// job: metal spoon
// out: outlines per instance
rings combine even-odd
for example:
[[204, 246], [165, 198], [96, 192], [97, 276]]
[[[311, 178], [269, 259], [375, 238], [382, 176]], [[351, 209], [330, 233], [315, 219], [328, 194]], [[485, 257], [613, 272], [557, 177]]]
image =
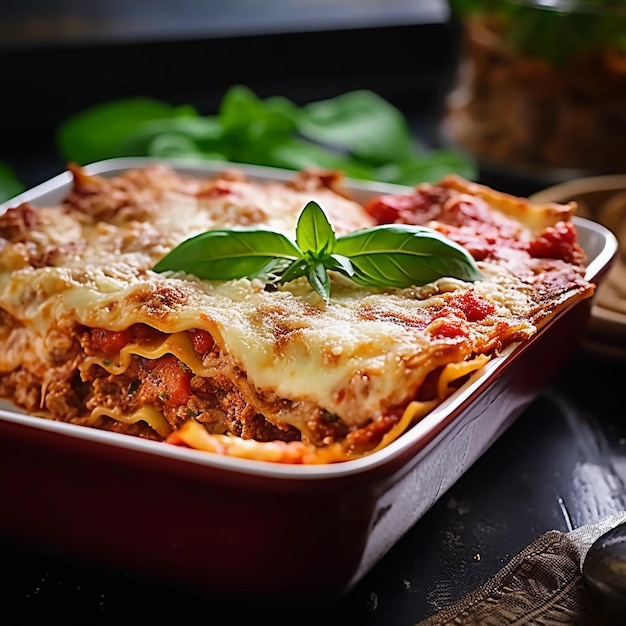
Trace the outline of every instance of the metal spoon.
[[613, 614], [624, 616], [626, 624], [626, 522], [622, 522], [596, 539], [589, 549], [583, 563], [582, 576], [590, 592], [594, 596], [601, 606]]

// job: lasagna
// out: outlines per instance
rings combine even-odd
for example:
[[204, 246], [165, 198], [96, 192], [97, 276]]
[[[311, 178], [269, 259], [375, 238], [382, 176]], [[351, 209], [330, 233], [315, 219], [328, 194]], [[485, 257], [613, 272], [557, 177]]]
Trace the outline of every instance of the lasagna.
[[[584, 258], [572, 220], [575, 204], [534, 204], [450, 174], [437, 184], [421, 184], [402, 193], [378, 195], [360, 203], [346, 192], [340, 172], [309, 170], [296, 173], [287, 181], [251, 179], [238, 169], [200, 176], [185, 175], [166, 164], [152, 164], [106, 177], [71, 164], [72, 187], [56, 206], [35, 206], [27, 201], [9, 207], [0, 217], [0, 395], [34, 416], [106, 430], [230, 456], [283, 463], [335, 463], [360, 457], [386, 446], [442, 402], [479, 369], [513, 343], [526, 341], [567, 305], [592, 296], [595, 286], [584, 279]], [[155, 271], [155, 267], [170, 251], [197, 234], [223, 228], [271, 229], [293, 239], [299, 214], [310, 200], [318, 203], [338, 236], [384, 224], [412, 224], [433, 230], [466, 250], [475, 261], [482, 278], [469, 282], [446, 275], [426, 284], [398, 288], [362, 286], [329, 269], [332, 288], [329, 299], [322, 298], [303, 277], [271, 286], [257, 276], [208, 281], [183, 271]]]

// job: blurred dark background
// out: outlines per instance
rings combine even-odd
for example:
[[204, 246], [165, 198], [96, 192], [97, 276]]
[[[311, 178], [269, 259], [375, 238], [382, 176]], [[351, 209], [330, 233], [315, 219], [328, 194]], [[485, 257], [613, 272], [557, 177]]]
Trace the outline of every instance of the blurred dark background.
[[407, 116], [420, 143], [438, 145], [437, 119], [456, 64], [458, 33], [445, 0], [179, 0], [161, 0], [26, 0], [4, 5], [0, 22], [0, 61], [3, 76], [0, 103], [0, 158], [14, 167], [27, 186], [38, 184], [66, 167], [54, 151], [54, 130], [62, 119], [96, 103], [133, 96], [148, 96], [176, 104], [194, 104], [202, 114], [214, 114], [225, 91], [233, 84], [244, 84], [262, 98], [280, 94], [301, 105], [358, 89], [371, 89], [396, 106]]
[[[66, 166], [55, 149], [54, 131], [65, 118], [95, 104], [125, 97], [148, 96], [176, 104], [192, 104], [203, 114], [214, 114], [226, 90], [234, 84], [246, 85], [262, 98], [280, 94], [300, 105], [359, 89], [371, 89], [402, 110], [411, 124], [417, 142], [434, 147], [440, 143], [438, 123], [457, 66], [459, 31], [444, 0], [17, 0], [0, 8], [0, 160], [10, 163], [28, 188], [61, 172]], [[481, 460], [432, 509], [337, 610], [335, 624], [412, 624], [486, 582], [513, 555], [549, 528], [563, 528], [570, 515], [580, 525], [623, 505], [622, 478], [616, 470], [625, 467], [622, 392], [623, 367], [611, 367], [582, 354]], [[19, 626], [36, 623], [91, 624], [128, 623], [128, 603], [144, 621], [205, 612], [216, 604], [210, 597], [166, 596], [172, 592], [129, 577], [127, 573], [79, 566], [59, 553], [49, 555], [2, 536], [0, 544], [9, 578], [0, 588], [3, 623]], [[535, 191], [508, 180], [495, 180], [500, 188], [516, 193]], [[248, 624], [255, 619], [237, 607], [228, 616], [244, 616]]]

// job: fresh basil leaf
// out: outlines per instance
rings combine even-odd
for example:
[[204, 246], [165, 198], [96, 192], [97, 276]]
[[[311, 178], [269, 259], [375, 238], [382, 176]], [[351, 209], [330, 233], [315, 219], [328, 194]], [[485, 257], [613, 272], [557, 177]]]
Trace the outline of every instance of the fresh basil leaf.
[[303, 276], [307, 275], [309, 268], [309, 263], [307, 259], [303, 258], [299, 258], [291, 263], [282, 273], [278, 280], [281, 283], [289, 282]]
[[170, 134], [164, 134], [154, 138], [148, 147], [146, 151], [149, 156], [161, 158], [190, 158], [192, 157], [203, 158], [203, 154], [192, 140], [187, 137], [172, 133]]
[[356, 90], [334, 98], [312, 103], [304, 106], [298, 125], [298, 130], [304, 137], [329, 145], [334, 145], [373, 164], [381, 164], [396, 161], [410, 155], [412, 151], [412, 137], [407, 121], [401, 112], [388, 102], [370, 90]]
[[405, 288], [414, 285], [419, 286], [447, 276], [469, 281], [480, 280], [482, 276], [473, 258], [464, 248], [434, 230], [418, 226], [386, 224], [350, 233], [337, 238], [321, 207], [314, 201], [309, 201], [299, 217], [296, 244], [280, 233], [256, 228], [230, 230], [223, 229], [204, 232], [181, 243], [153, 267], [154, 271], [183, 271], [206, 280], [230, 280], [245, 277], [258, 277], [270, 282], [284, 283], [306, 275], [312, 288], [327, 302], [330, 296], [331, 282], [328, 270], [336, 271], [365, 286]]
[[248, 158], [247, 162], [263, 165], [271, 165], [288, 169], [301, 170], [312, 167], [341, 170], [348, 178], [375, 180], [375, 170], [373, 166], [361, 160], [340, 154], [333, 150], [297, 137], [289, 137], [280, 142], [276, 142], [271, 145], [262, 145], [250, 146], [247, 152]]
[[249, 142], [263, 142], [269, 139], [271, 143], [294, 134], [296, 126], [295, 119], [298, 114], [298, 108], [286, 98], [276, 97], [261, 100], [248, 88], [242, 85], [235, 85], [228, 90], [222, 100], [219, 110], [219, 119], [225, 134], [231, 140], [242, 145]]
[[340, 168], [343, 161], [335, 155], [296, 136], [296, 120], [299, 114], [298, 108], [286, 98], [276, 97], [260, 100], [249, 88], [236, 84], [227, 91], [220, 105], [219, 120], [224, 131], [222, 150], [230, 161], [299, 170], [314, 166]]
[[328, 269], [336, 271], [350, 278], [355, 275], [355, 269], [350, 259], [345, 256], [337, 254], [330, 254], [326, 260], [326, 265]]
[[314, 167], [341, 170], [348, 178], [414, 185], [422, 181], [436, 182], [442, 173], [455, 173], [473, 180], [477, 173], [473, 159], [458, 153], [455, 160], [446, 156], [445, 151], [429, 150], [425, 155], [413, 148], [407, 121], [397, 109], [374, 93], [366, 90], [356, 91], [299, 108], [291, 101], [282, 97], [259, 98], [249, 88], [236, 84], [226, 91], [216, 116], [200, 116], [193, 106], [174, 107], [164, 102], [147, 98], [134, 98], [104, 103], [83, 111], [64, 121], [57, 129], [57, 148], [64, 159], [82, 164], [119, 156], [187, 157], [244, 163], [298, 170]]
[[258, 278], [269, 284], [284, 282], [282, 278], [285, 271], [295, 262], [285, 258], [274, 258], [263, 267], [255, 272], [248, 273], [244, 276], [251, 279], [254, 278]]
[[309, 267], [308, 280], [314, 291], [320, 295], [326, 303], [330, 300], [331, 281], [324, 263], [319, 262], [313, 264]]
[[478, 174], [478, 169], [474, 160], [456, 151], [447, 149], [440, 149], [435, 151], [415, 154], [409, 158], [381, 166], [376, 170], [375, 177], [378, 181], [413, 186], [421, 182], [437, 183], [446, 175], [453, 172], [469, 180], [475, 180]]
[[0, 161], [0, 202], [3, 202], [12, 198], [25, 190], [25, 186], [20, 180], [13, 169], [6, 163]]
[[395, 287], [401, 288], [426, 284], [444, 276], [449, 276], [469, 281], [480, 280], [481, 275], [472, 257], [464, 248], [431, 229], [415, 226], [388, 224], [354, 232], [338, 238], [335, 247], [335, 252], [349, 258], [355, 270], [354, 281], [364, 285]]
[[298, 249], [285, 235], [267, 230], [251, 228], [238, 230], [219, 229], [205, 232], [186, 240], [172, 250], [152, 268], [157, 272], [162, 272], [167, 270], [182, 271], [207, 280], [230, 280], [239, 278], [261, 276], [276, 267], [275, 259], [291, 261], [301, 257]]
[[97, 105], [84, 110], [66, 119], [57, 129], [55, 139], [57, 148], [64, 159], [83, 165], [103, 159], [129, 155], [120, 151], [120, 144], [147, 121], [183, 116], [197, 116], [196, 108], [188, 105], [175, 107], [155, 99], [145, 98], [132, 98], [113, 101]]
[[[214, 117], [194, 117], [190, 116], [151, 120], [143, 123], [132, 133], [118, 143], [117, 150], [121, 156], [137, 156], [142, 155], [161, 156], [160, 152], [165, 143], [159, 141], [164, 137], [177, 137], [184, 138], [188, 147], [186, 151], [200, 153], [217, 151], [221, 148], [223, 132], [220, 122]], [[182, 139], [177, 140], [182, 143]]]
[[309, 201], [299, 216], [296, 229], [296, 242], [300, 249], [303, 253], [310, 254], [316, 258], [332, 253], [336, 239], [335, 234], [326, 216], [319, 205], [313, 201]]

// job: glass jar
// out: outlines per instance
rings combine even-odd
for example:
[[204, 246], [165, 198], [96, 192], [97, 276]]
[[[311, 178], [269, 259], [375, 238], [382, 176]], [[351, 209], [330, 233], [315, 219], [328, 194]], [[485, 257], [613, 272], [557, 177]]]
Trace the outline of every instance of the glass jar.
[[446, 99], [442, 129], [443, 139], [474, 156], [483, 168], [508, 172], [551, 182], [582, 175], [626, 172], [626, 2], [622, 0], [449, 0], [453, 15], [461, 28], [461, 57], [453, 89]]

